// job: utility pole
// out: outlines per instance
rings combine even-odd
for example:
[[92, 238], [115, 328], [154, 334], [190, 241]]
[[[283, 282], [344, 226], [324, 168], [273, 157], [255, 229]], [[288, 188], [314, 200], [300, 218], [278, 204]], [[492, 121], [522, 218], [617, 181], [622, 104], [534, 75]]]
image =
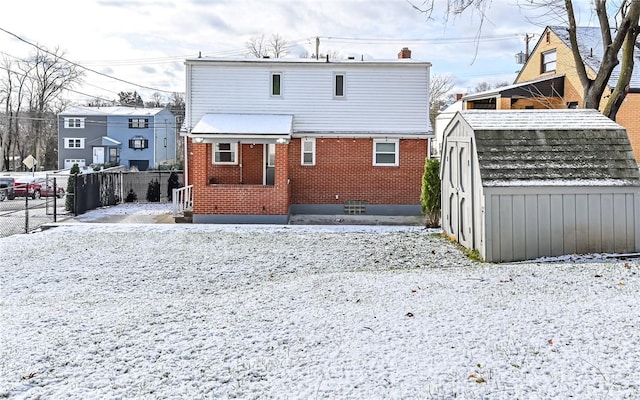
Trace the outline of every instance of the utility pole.
[[528, 59], [530, 55], [530, 48], [529, 44], [531, 39], [534, 38], [535, 34], [530, 34], [525, 33], [525, 45], [526, 43], [525, 52], [525, 60], [529, 60]]

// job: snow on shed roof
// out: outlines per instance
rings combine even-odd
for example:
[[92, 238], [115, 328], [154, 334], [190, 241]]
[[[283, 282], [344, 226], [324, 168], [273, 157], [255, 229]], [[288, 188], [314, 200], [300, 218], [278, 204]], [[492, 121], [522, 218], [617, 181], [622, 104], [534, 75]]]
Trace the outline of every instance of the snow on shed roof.
[[486, 110], [482, 111], [464, 111], [459, 114], [472, 127], [483, 186], [538, 186], [542, 185], [557, 186], [577, 185], [582, 186], [596, 185], [605, 186], [640, 186], [640, 173], [625, 129], [602, 115], [596, 110], [529, 110], [525, 111], [503, 110]]
[[[600, 27], [576, 27], [576, 37], [580, 53], [585, 65], [589, 66], [595, 73], [599, 70], [604, 54], [604, 49]], [[640, 63], [640, 50], [637, 42], [634, 51], [634, 55], [635, 63], [629, 86], [636, 89], [640, 89], [640, 66], [637, 65]], [[568, 28], [561, 26], [550, 26], [549, 29], [553, 31], [570, 49], [571, 45], [569, 38]], [[621, 65], [619, 63], [613, 71], [609, 81], [609, 86], [615, 86], [619, 78]], [[611, 35], [615, 35], [614, 28]]]
[[623, 127], [601, 114], [598, 110], [590, 109], [547, 109], [545, 110], [465, 110], [461, 112], [469, 125], [477, 130], [545, 129], [563, 130], [584, 129], [624, 129]]

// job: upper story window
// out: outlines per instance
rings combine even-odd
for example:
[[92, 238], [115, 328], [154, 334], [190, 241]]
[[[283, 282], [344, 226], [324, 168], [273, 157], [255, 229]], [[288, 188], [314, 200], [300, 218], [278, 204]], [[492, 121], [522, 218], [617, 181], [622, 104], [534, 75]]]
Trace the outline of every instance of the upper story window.
[[541, 73], [556, 71], [556, 49], [552, 50], [541, 53]]
[[315, 138], [303, 138], [301, 141], [301, 164], [310, 166], [315, 165], [315, 149], [316, 143]]
[[136, 150], [142, 150], [148, 148], [148, 139], [145, 138], [140, 136], [132, 137], [129, 141], [129, 148]]
[[68, 118], [64, 118], [64, 126], [65, 128], [78, 129], [83, 129], [85, 124], [85, 118], [70, 117]]
[[144, 128], [148, 128], [149, 126], [149, 119], [147, 118], [129, 118], [128, 122], [129, 128], [138, 129]]
[[273, 72], [275, 73], [271, 73], [271, 96], [278, 97], [282, 96], [282, 74], [279, 72]]
[[399, 140], [374, 140], [373, 145], [373, 166], [399, 166]]
[[84, 149], [85, 147], [85, 139], [83, 138], [64, 138], [64, 148], [67, 149]]
[[344, 98], [345, 96], [345, 84], [346, 78], [344, 73], [335, 73], [334, 76], [334, 91], [333, 93], [335, 98]]
[[237, 164], [237, 157], [238, 143], [215, 143], [214, 146], [213, 164]]

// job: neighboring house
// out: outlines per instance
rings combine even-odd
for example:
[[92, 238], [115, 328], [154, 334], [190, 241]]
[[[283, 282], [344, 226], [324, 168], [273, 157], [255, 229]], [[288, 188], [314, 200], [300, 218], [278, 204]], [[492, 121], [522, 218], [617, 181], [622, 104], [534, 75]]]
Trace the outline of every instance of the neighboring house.
[[441, 172], [442, 186], [442, 230], [467, 248], [477, 250], [484, 260], [493, 262], [514, 261], [570, 254], [601, 253], [627, 253], [640, 251], [640, 175], [625, 129], [595, 110], [467, 110], [458, 113], [446, 128]]
[[444, 134], [444, 131], [449, 122], [451, 121], [458, 111], [462, 111], [463, 107], [462, 94], [456, 94], [456, 101], [440, 112], [435, 119], [435, 124], [434, 128], [435, 132], [435, 137], [431, 147], [431, 155], [440, 155], [442, 151], [442, 147]]
[[[576, 71], [576, 67], [571, 50], [567, 27], [550, 26], [545, 29], [515, 81], [513, 85], [463, 97], [466, 109], [542, 109], [583, 108], [583, 89]], [[640, 76], [640, 44], [635, 44], [635, 64], [627, 96], [616, 117], [616, 122], [626, 128], [636, 159], [640, 159]], [[577, 27], [578, 46], [590, 77], [594, 77], [601, 63], [603, 50], [600, 27]], [[613, 72], [609, 82], [609, 89], [602, 95], [605, 99], [617, 83], [620, 65]]]
[[80, 166], [99, 165], [121, 165], [145, 170], [176, 162], [176, 124], [174, 115], [168, 110], [163, 108], [97, 107], [70, 107], [58, 115], [58, 161], [60, 169], [67, 169], [76, 164]]
[[186, 60], [186, 118], [184, 128], [187, 157], [187, 183], [193, 186], [193, 223], [240, 222], [287, 223], [290, 214], [363, 214], [420, 215], [420, 191], [425, 159], [428, 155], [428, 141], [433, 136], [429, 120], [429, 95], [430, 63], [411, 60], [409, 49], [404, 48], [394, 60], [264, 59], [220, 59], [198, 58]]

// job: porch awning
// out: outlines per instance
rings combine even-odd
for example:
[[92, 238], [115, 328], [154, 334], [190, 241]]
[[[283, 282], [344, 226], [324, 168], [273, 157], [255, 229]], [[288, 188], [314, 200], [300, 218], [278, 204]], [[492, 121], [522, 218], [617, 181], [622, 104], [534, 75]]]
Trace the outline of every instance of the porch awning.
[[226, 114], [212, 113], [204, 115], [191, 131], [191, 136], [216, 139], [228, 139], [233, 138], [237, 139], [282, 138], [290, 139], [292, 131], [293, 115], [267, 114]]
[[109, 147], [120, 146], [121, 142], [107, 136], [102, 136], [87, 143], [90, 145], [95, 145]]

